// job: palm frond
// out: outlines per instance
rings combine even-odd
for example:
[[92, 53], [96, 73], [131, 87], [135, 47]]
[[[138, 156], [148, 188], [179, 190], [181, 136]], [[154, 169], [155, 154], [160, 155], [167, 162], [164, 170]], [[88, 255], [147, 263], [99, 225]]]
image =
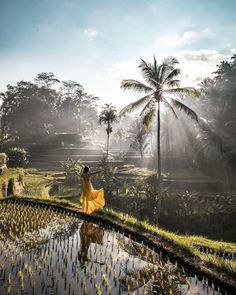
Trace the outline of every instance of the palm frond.
[[167, 108], [167, 109], [171, 110], [172, 114], [173, 112], [174, 117], [178, 119], [178, 115], [176, 113], [172, 105], [165, 99], [162, 100], [162, 101]]
[[150, 145], [150, 142], [148, 142], [144, 144], [143, 148], [144, 152]]
[[117, 119], [117, 112], [115, 107], [111, 104], [105, 104], [102, 108], [102, 110], [99, 116], [99, 124], [105, 123], [103, 124], [109, 124], [115, 122]]
[[131, 90], [139, 92], [149, 93], [149, 92], [153, 91], [153, 89], [145, 84], [133, 79], [126, 79], [121, 82], [121, 89], [126, 90]]
[[197, 122], [199, 121], [197, 114], [190, 108], [178, 100], [171, 98], [170, 98], [172, 106], [180, 110], [181, 111], [182, 111], [193, 120]]
[[166, 64], [162, 64], [161, 66], [160, 64], [159, 70], [159, 74], [158, 78], [161, 84], [162, 83], [163, 85], [163, 80], [164, 82], [166, 78], [169, 74], [174, 68], [173, 67]]
[[151, 98], [153, 99], [148, 100], [150, 101], [145, 105], [140, 114], [141, 117], [144, 117], [146, 113], [147, 113], [151, 110], [149, 109], [152, 109], [156, 102], [155, 99]]
[[151, 95], [149, 95], [151, 94], [147, 95], [132, 103], [131, 103], [123, 108], [120, 112], [119, 115], [121, 117], [133, 111], [134, 111], [143, 105], [148, 102], [149, 99], [151, 99]]
[[99, 117], [99, 122], [100, 126], [104, 121], [105, 123], [105, 119], [103, 117]]
[[172, 57], [167, 57], [169, 58], [164, 59], [162, 63], [159, 67], [159, 73], [158, 77], [161, 83], [163, 83], [163, 82], [167, 76], [168, 76], [170, 72], [174, 70], [175, 65], [178, 63], [177, 59]]
[[[141, 69], [141, 73], [145, 81], [151, 85], [155, 87], [156, 85], [157, 76], [155, 72], [155, 66], [154, 66], [150, 63], [145, 62], [142, 58], [139, 66], [137, 66]], [[156, 66], [157, 68], [157, 63]]]
[[199, 127], [202, 132], [205, 136], [206, 137], [205, 140], [209, 140], [212, 143], [217, 144], [215, 145], [220, 146], [222, 143], [222, 139], [220, 135], [215, 131], [213, 129], [207, 121], [202, 118], [200, 118], [199, 123]]
[[174, 80], [171, 80], [167, 82], [166, 81], [166, 85], [170, 87], [174, 87], [178, 88], [180, 85], [180, 80], [176, 80], [178, 79]]
[[139, 69], [140, 67], [141, 71], [149, 75], [150, 76], [154, 75], [153, 74], [152, 65], [151, 63], [148, 63], [142, 59], [141, 60], [141, 61], [138, 67]]
[[173, 80], [173, 78], [174, 78], [180, 75], [181, 71], [180, 68], [175, 68], [171, 69], [167, 76], [164, 78], [163, 83], [167, 83]]
[[143, 123], [146, 128], [146, 130], [148, 130], [153, 121], [154, 117], [155, 117], [155, 113], [156, 109], [154, 106], [148, 113], [147, 112], [143, 118]]
[[191, 87], [177, 87], [179, 88], [175, 88], [164, 90], [165, 93], [179, 95], [184, 96], [182, 97], [189, 96], [196, 97], [200, 97], [200, 93], [195, 88]]
[[165, 65], [161, 64], [158, 68], [157, 75], [158, 78], [157, 79], [160, 83], [162, 81], [162, 77], [165, 67]]
[[154, 66], [154, 70], [157, 74], [158, 67], [157, 62], [154, 54], [154, 61], [153, 68]]
[[162, 63], [164, 65], [168, 65], [166, 66], [172, 67], [176, 65], [177, 64], [179, 64], [178, 60], [175, 58], [170, 56], [170, 57], [165, 58]]

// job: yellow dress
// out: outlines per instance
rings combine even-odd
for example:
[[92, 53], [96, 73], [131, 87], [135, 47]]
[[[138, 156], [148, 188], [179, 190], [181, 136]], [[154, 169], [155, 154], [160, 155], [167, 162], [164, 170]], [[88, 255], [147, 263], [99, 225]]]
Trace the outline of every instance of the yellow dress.
[[90, 180], [90, 176], [85, 175], [87, 176], [85, 177], [83, 177], [83, 191], [80, 198], [82, 205], [82, 212], [89, 214], [90, 214], [96, 210], [97, 209], [104, 207], [105, 203], [104, 194], [104, 189], [94, 190], [92, 184]]
[[81, 267], [84, 267], [87, 261], [91, 261], [88, 257], [88, 253], [90, 245], [90, 244], [95, 243], [101, 245], [103, 244], [103, 238], [104, 232], [102, 228], [93, 225], [92, 223], [84, 222], [81, 226], [79, 231], [80, 235], [80, 250], [78, 253], [78, 260], [80, 261]]

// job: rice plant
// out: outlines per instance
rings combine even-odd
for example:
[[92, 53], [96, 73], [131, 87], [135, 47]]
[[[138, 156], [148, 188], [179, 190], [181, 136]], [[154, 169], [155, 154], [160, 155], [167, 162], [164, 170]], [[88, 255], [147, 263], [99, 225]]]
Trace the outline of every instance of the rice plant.
[[202, 280], [189, 274], [180, 266], [142, 243], [138, 243], [123, 234], [111, 229], [107, 230], [101, 226], [81, 220], [72, 214], [62, 212], [39, 204], [34, 206], [24, 204], [14, 201], [0, 202], [0, 294], [56, 294], [60, 295], [87, 294], [134, 294], [139, 295], [148, 294], [222, 294], [215, 284], [209, 283], [206, 278]]

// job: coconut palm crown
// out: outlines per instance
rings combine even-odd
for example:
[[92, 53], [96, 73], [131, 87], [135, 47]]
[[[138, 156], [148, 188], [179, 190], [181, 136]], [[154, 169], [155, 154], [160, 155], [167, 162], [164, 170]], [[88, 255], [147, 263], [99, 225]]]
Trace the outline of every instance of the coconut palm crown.
[[164, 105], [166, 109], [171, 111], [176, 118], [178, 118], [175, 109], [179, 109], [185, 113], [195, 121], [197, 122], [198, 118], [195, 112], [180, 101], [181, 97], [192, 96], [199, 96], [198, 91], [192, 87], [180, 87], [180, 82], [177, 78], [182, 71], [176, 67], [178, 63], [177, 59], [171, 57], [164, 60], [161, 64], [158, 64], [154, 55], [154, 59], [153, 63], [149, 63], [141, 59], [139, 67], [145, 83], [132, 79], [126, 79], [121, 82], [121, 89], [126, 90], [133, 90], [133, 91], [142, 93], [145, 95], [138, 100], [128, 105], [121, 110], [120, 115], [121, 116], [125, 115], [143, 106], [140, 116], [143, 118], [143, 124], [148, 127], [152, 123], [155, 116], [157, 116], [157, 157], [158, 163], [157, 165], [159, 184], [161, 179], [160, 141], [160, 110], [162, 105]]
[[112, 124], [117, 121], [117, 112], [115, 107], [111, 104], [105, 104], [103, 107], [101, 112], [99, 116], [99, 123], [100, 125], [103, 124], [107, 125], [106, 131], [107, 135], [107, 157], [108, 159], [109, 143], [109, 139], [110, 135], [112, 132]]

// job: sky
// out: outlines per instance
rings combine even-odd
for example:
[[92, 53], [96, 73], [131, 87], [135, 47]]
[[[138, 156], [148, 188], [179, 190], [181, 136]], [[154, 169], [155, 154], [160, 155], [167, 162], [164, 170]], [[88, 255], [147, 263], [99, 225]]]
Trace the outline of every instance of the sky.
[[101, 104], [112, 103], [119, 109], [128, 103], [140, 97], [140, 94], [120, 90], [121, 81], [128, 78], [141, 79], [138, 67], [141, 58], [147, 61], [152, 61], [154, 54], [159, 62], [165, 57], [172, 56], [178, 58], [182, 71], [181, 78], [183, 86], [197, 86], [202, 79], [211, 75], [221, 60], [229, 59], [236, 50], [236, 23], [235, 18], [236, 0], [0, 0], [0, 91], [5, 91], [7, 83], [14, 85], [21, 80], [33, 80], [36, 75], [41, 72], [53, 72], [59, 80], [73, 80], [83, 85], [87, 93], [100, 97]]

